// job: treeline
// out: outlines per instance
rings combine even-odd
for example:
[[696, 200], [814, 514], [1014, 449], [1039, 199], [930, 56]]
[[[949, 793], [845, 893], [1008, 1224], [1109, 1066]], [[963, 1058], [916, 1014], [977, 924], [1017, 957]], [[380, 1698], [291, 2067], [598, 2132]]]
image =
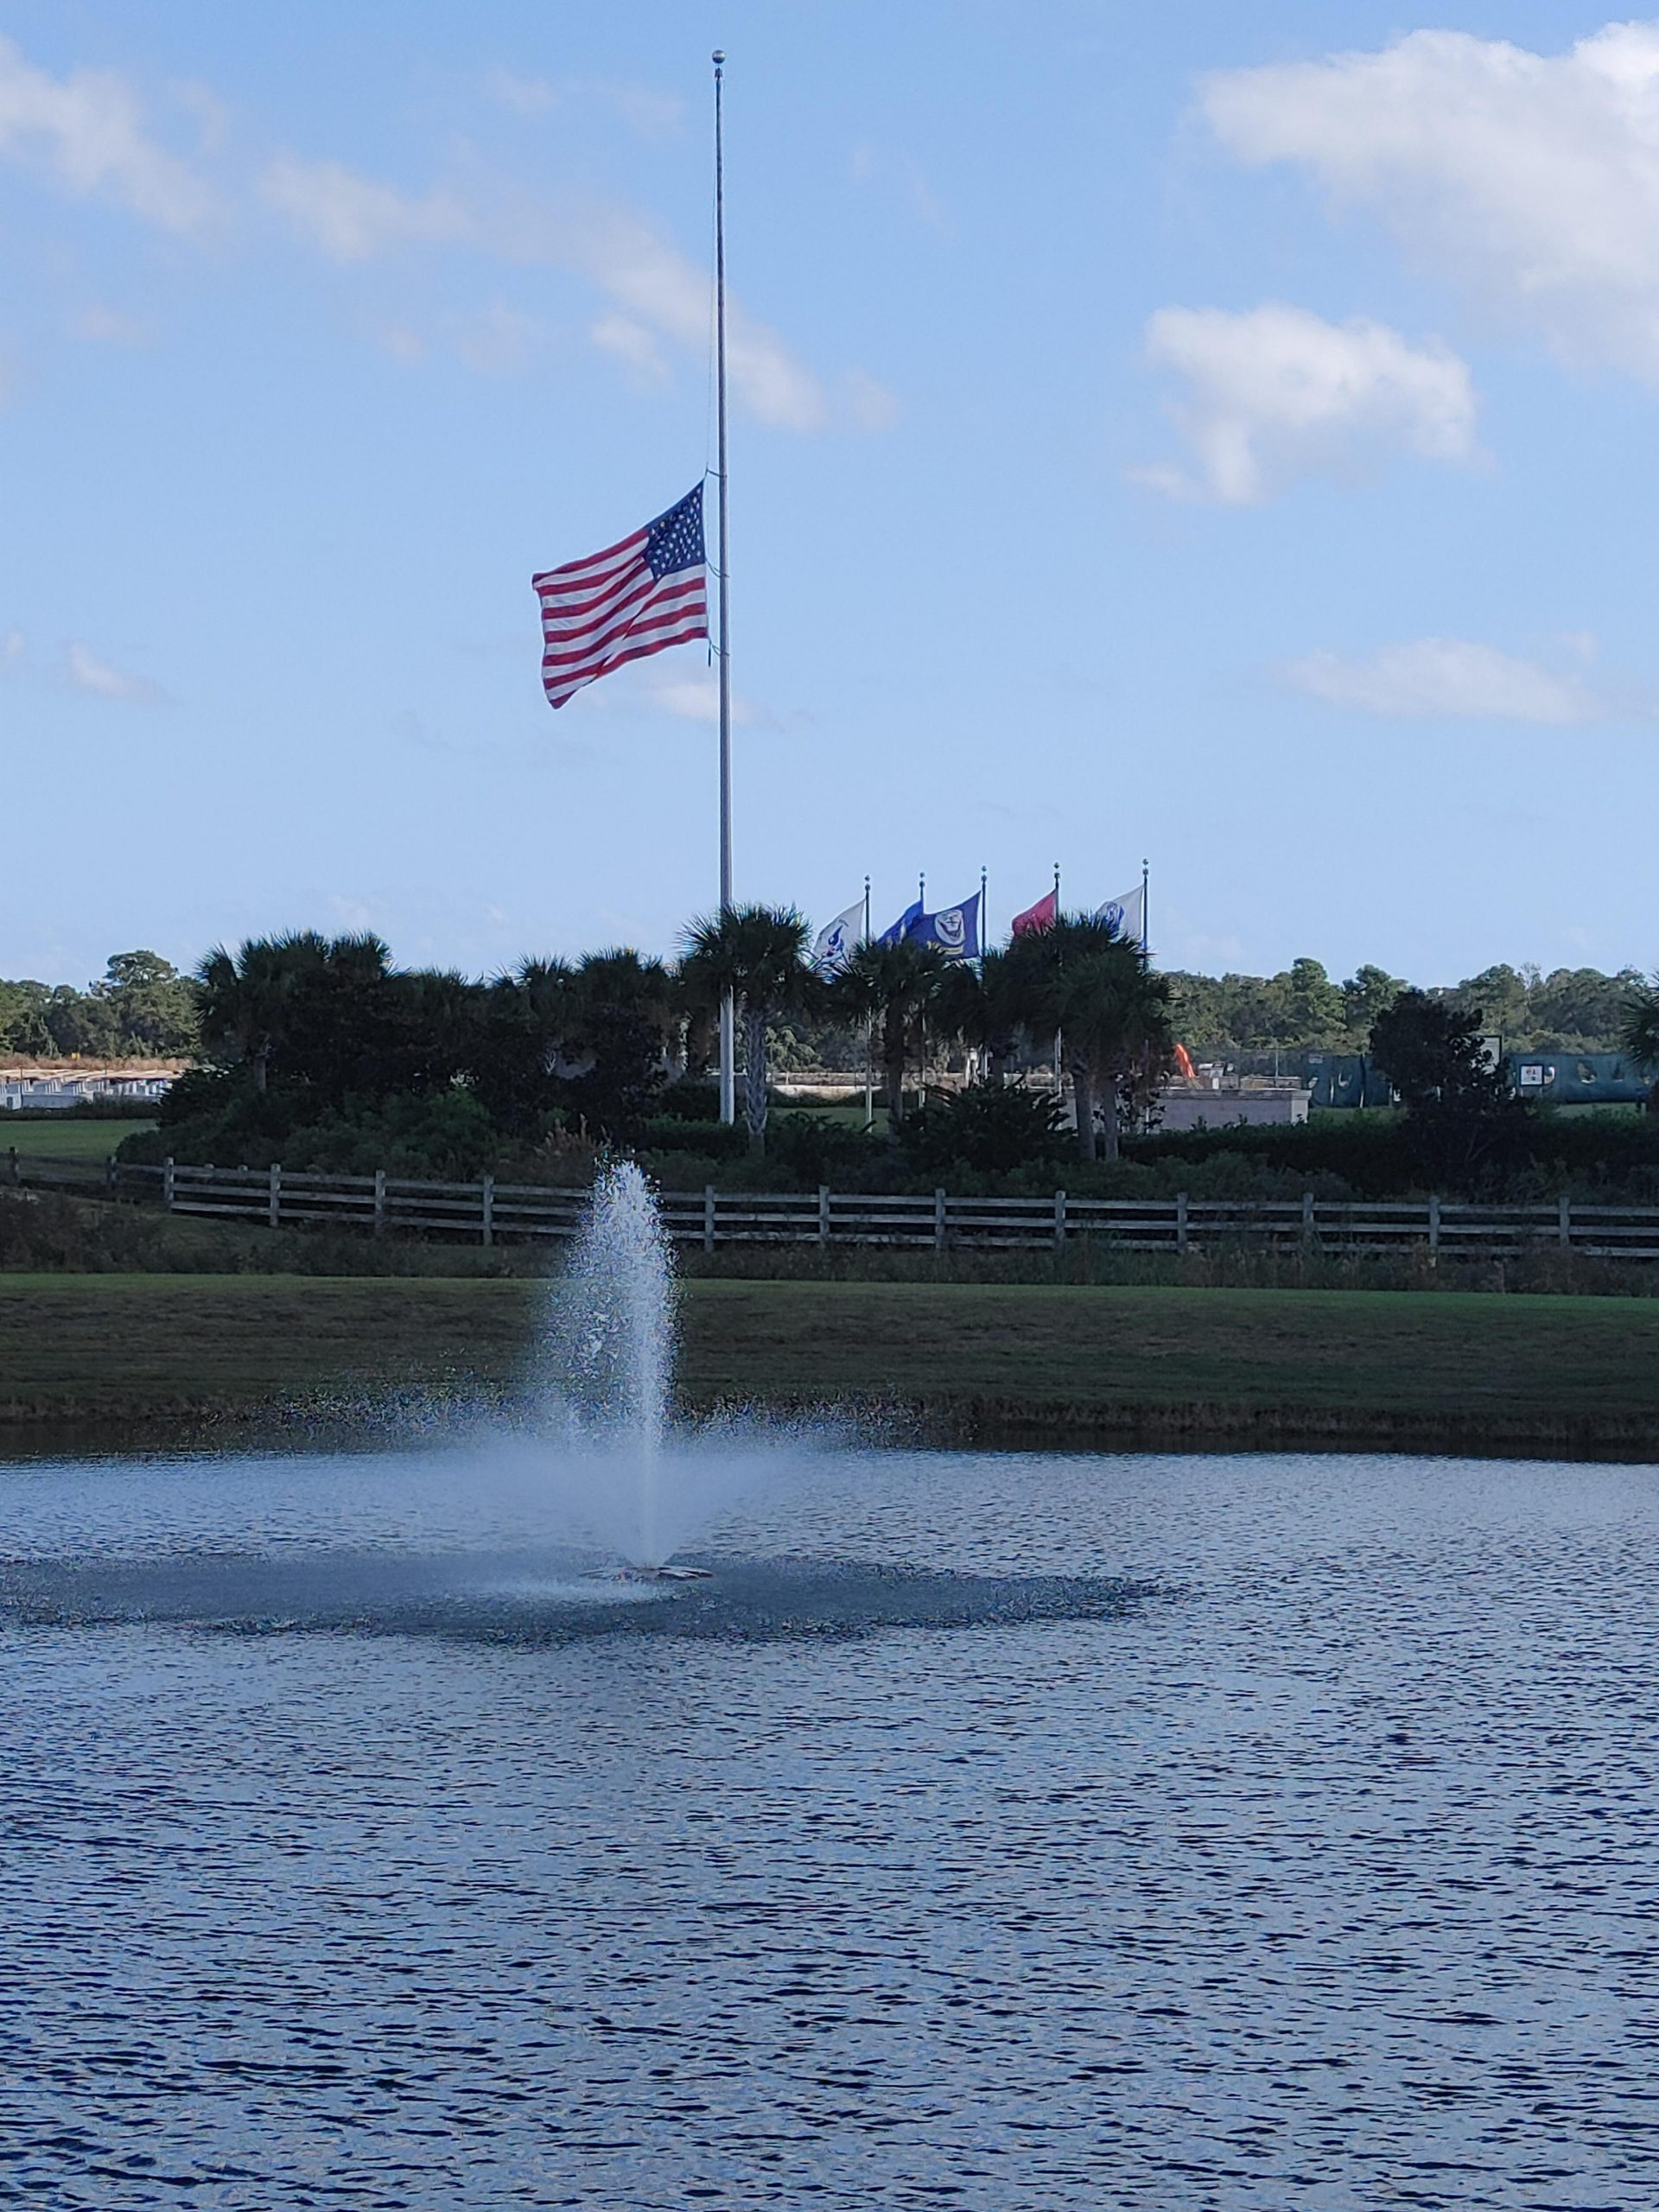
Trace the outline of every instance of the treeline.
[[[1174, 1035], [1195, 1058], [1237, 1060], [1276, 1052], [1288, 1058], [1312, 1051], [1363, 1051], [1375, 1021], [1409, 985], [1378, 966], [1363, 965], [1346, 981], [1334, 981], [1319, 961], [1307, 957], [1271, 976], [1167, 971]], [[0, 979], [0, 1052], [52, 1057], [190, 1056], [200, 1050], [200, 982], [151, 951], [113, 955], [104, 976], [86, 988]], [[1618, 1050], [1631, 995], [1643, 982], [1637, 969], [1515, 968], [1500, 963], [1452, 985], [1428, 987], [1425, 995], [1478, 1012], [1485, 1032], [1501, 1033], [1508, 1048], [1575, 1052]], [[769, 1059], [779, 1072], [854, 1068], [862, 1064], [862, 1030], [839, 1011], [798, 1008], [772, 1024]], [[646, 961], [640, 963], [671, 980], [674, 964]]]
[[[1363, 1052], [1375, 1021], [1411, 986], [1377, 966], [1362, 966], [1346, 982], [1336, 982], [1317, 960], [1300, 957], [1287, 970], [1267, 978], [1232, 973], [1216, 978], [1178, 970], [1170, 974], [1178, 1033], [1194, 1058], [1227, 1058], [1274, 1052], [1294, 1055], [1311, 1051]], [[1501, 963], [1451, 986], [1427, 988], [1423, 995], [1475, 1012], [1486, 1033], [1502, 1034], [1506, 1049], [1578, 1052], [1620, 1050], [1630, 1001], [1643, 980], [1635, 969], [1609, 974], [1592, 969], [1558, 969], [1546, 975], [1535, 966], [1516, 968]]]
[[[813, 966], [807, 924], [795, 911], [750, 906], [692, 927], [673, 966], [621, 948], [564, 962], [535, 959], [486, 982], [440, 971], [397, 969], [378, 938], [298, 932], [210, 953], [194, 979], [205, 1064], [177, 1081], [162, 1104], [160, 1144], [178, 1158], [245, 1163], [474, 1173], [597, 1142], [729, 1154], [734, 1137], [758, 1160], [767, 1152], [773, 1052], [780, 1033], [817, 1024], [868, 1051], [880, 1076], [888, 1144], [917, 1160], [973, 1155], [995, 1166], [1053, 1153], [1055, 1103], [1002, 1080], [1060, 1039], [1077, 1109], [1073, 1147], [1085, 1161], [1117, 1154], [1120, 1128], [1147, 1110], [1176, 1056], [1166, 982], [1112, 924], [1073, 916], [971, 965], [914, 940], [857, 945], [827, 975]], [[986, 1080], [967, 1101], [911, 1104], [940, 1047], [974, 1053]], [[721, 1124], [709, 1071], [726, 1005], [737, 1024], [742, 1133]], [[834, 1148], [868, 1149], [864, 1133], [819, 1122], [779, 1133], [798, 1173], [828, 1169]]]
[[154, 952], [139, 950], [111, 957], [104, 976], [84, 991], [69, 985], [50, 986], [33, 980], [0, 981], [0, 1052], [44, 1058], [141, 1058], [190, 1056], [200, 1045], [197, 983]]

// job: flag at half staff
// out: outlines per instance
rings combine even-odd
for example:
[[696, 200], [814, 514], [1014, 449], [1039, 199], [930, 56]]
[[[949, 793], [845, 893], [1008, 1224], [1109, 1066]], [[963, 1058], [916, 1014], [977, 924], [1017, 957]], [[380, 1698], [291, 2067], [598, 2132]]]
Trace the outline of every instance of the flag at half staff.
[[1014, 917], [1011, 935], [1016, 938], [1027, 934], [1045, 931], [1053, 926], [1058, 918], [1058, 888], [1051, 890], [1032, 906]]
[[543, 638], [543, 682], [549, 702], [556, 709], [583, 686], [611, 671], [677, 643], [708, 636], [702, 484], [657, 519], [602, 552], [535, 576], [532, 582], [541, 604]]
[[819, 932], [814, 944], [811, 964], [819, 975], [827, 979], [843, 971], [849, 955], [863, 939], [864, 901], [861, 899], [836, 918]]

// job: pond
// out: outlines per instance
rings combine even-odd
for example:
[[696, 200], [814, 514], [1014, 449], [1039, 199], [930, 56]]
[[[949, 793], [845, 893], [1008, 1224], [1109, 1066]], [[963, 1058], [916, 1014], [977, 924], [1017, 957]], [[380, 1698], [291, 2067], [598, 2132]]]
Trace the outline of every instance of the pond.
[[1656, 1469], [1397, 1459], [785, 1451], [698, 1551], [706, 1582], [614, 1583], [549, 1541], [525, 1459], [461, 1443], [385, 1452], [36, 1461], [0, 1468], [0, 2202], [201, 2212], [723, 2206], [1032, 2208], [1632, 2207], [1659, 2188]]

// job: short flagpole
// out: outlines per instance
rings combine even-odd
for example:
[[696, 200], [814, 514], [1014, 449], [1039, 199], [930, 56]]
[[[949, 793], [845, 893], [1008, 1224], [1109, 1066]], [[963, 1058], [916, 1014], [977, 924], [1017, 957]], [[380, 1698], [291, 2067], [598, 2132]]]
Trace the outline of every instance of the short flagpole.
[[[876, 1124], [876, 1015], [868, 1012], [865, 1018], [865, 1130], [872, 1130]], [[865, 876], [865, 944], [869, 944], [869, 876]]]
[[[725, 276], [723, 218], [723, 52], [716, 49], [712, 56], [715, 74], [717, 475], [720, 552], [718, 583], [720, 908], [723, 918], [733, 906], [728, 570], [729, 566]], [[735, 1027], [734, 996], [728, 992], [722, 1000], [720, 1016], [720, 1086], [721, 1122], [729, 1125], [735, 1121]]]
[[1149, 868], [1147, 861], [1143, 856], [1142, 873], [1142, 921], [1141, 947], [1144, 957], [1147, 955], [1149, 948], [1148, 921], [1148, 899]]
[[[1053, 1079], [1057, 1101], [1064, 1101], [1064, 1083], [1062, 1060], [1062, 1037], [1060, 1030], [1057, 1027], [1054, 1039]], [[1053, 887], [1056, 926], [1061, 922], [1061, 876], [1060, 863], [1054, 863]]]

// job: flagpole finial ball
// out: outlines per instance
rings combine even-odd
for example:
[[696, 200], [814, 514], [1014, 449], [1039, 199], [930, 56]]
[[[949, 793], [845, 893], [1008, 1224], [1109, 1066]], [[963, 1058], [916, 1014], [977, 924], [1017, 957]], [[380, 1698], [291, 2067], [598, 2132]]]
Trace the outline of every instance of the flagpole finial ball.
[[714, 64], [717, 67], [723, 66], [727, 57], [722, 50], [714, 50], [711, 59]]

